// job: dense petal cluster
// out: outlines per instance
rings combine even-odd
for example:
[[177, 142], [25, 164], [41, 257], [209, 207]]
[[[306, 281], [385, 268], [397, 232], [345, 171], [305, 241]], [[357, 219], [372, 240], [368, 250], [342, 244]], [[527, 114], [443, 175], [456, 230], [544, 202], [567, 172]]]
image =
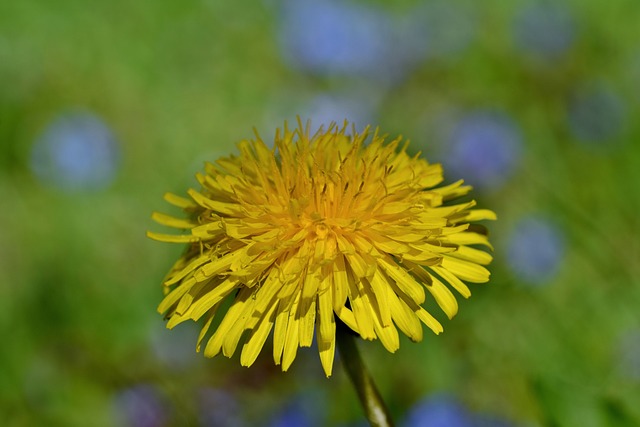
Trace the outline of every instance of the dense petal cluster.
[[273, 330], [273, 358], [286, 371], [295, 358], [298, 347], [311, 346], [315, 333], [321, 362], [327, 376], [331, 375], [335, 349], [336, 317], [366, 340], [380, 339], [385, 348], [393, 353], [399, 346], [398, 328], [414, 342], [423, 338], [422, 322], [437, 334], [443, 330], [441, 324], [422, 307], [428, 293], [451, 319], [459, 309], [451, 287], [466, 298], [471, 294], [464, 282], [488, 282], [491, 254], [474, 246], [491, 247], [483, 227], [469, 223], [496, 217], [492, 210], [474, 209], [475, 201], [449, 203], [471, 191], [461, 181], [437, 188], [443, 179], [441, 166], [407, 154], [401, 137], [387, 143], [379, 133], [346, 133], [347, 124], [340, 128], [333, 125], [310, 136], [308, 126], [277, 131], [272, 149], [256, 135], [256, 140], [239, 142], [240, 155], [222, 158], [206, 166], [205, 173], [196, 175], [202, 189], [188, 191], [188, 199], [167, 193], [165, 200], [189, 213], [186, 220], [154, 212], [153, 218], [160, 224], [185, 230], [181, 236], [148, 232], [150, 238], [162, 241], [189, 244], [186, 251], [169, 272], [164, 282], [165, 297], [157, 310], [167, 315], [169, 329], [184, 321], [206, 318], [197, 346], [206, 341], [204, 352], [209, 358], [221, 353], [229, 358], [241, 344], [241, 364], [252, 365]]

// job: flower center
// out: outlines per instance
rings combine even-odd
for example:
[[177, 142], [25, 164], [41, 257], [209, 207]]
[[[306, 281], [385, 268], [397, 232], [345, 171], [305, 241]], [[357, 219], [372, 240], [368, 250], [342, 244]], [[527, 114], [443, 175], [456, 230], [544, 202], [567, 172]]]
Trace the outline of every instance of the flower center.
[[316, 225], [315, 230], [316, 235], [318, 239], [325, 239], [330, 230], [328, 226], [323, 223], [321, 223]]

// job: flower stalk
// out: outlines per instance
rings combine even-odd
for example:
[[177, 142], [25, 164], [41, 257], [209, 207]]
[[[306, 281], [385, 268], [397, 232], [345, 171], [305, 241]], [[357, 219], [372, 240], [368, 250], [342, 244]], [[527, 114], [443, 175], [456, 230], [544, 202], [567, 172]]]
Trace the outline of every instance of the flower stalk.
[[392, 427], [393, 423], [383, 400], [363, 362], [357, 347], [355, 337], [345, 325], [338, 325], [336, 333], [337, 345], [343, 364], [348, 375], [355, 388], [368, 421], [374, 427]]

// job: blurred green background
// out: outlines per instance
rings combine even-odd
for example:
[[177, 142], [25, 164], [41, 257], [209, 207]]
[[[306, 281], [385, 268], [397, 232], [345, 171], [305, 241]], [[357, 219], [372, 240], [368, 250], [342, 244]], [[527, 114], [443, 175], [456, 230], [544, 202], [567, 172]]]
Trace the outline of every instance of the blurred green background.
[[431, 311], [443, 322], [445, 333], [414, 344], [405, 339], [396, 355], [388, 354], [377, 341], [360, 346], [399, 426], [640, 426], [640, 219], [640, 120], [640, 10], [636, 0], [500, 1], [293, 1], [142, 0], [138, 1], [23, 0], [0, 2], [0, 291], [0, 423], [4, 426], [364, 426], [356, 397], [338, 363], [331, 379], [323, 377], [316, 349], [302, 350], [289, 373], [280, 373], [266, 350], [250, 370], [222, 357], [209, 360], [194, 351], [198, 327], [186, 324], [167, 332], [155, 309], [161, 298], [160, 280], [181, 251], [178, 245], [161, 245], [145, 238], [152, 211], [170, 211], [161, 197], [165, 190], [181, 194], [196, 183], [193, 176], [207, 160], [234, 152], [237, 141], [252, 137], [254, 125], [266, 140], [284, 120], [311, 119], [313, 126], [347, 118], [362, 127], [370, 122], [392, 135], [402, 134], [430, 160], [444, 162], [447, 181], [463, 178], [474, 185], [480, 206], [495, 209], [500, 220], [489, 225], [496, 248], [490, 284], [472, 286], [472, 299], [460, 301], [460, 312], [451, 322], [435, 308]]

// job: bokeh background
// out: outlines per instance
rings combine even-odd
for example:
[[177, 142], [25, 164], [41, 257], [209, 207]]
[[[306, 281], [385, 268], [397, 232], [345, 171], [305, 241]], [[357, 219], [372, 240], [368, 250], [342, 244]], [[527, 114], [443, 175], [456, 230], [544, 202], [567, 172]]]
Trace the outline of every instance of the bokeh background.
[[267, 140], [285, 120], [311, 119], [314, 127], [345, 118], [411, 139], [411, 149], [444, 164], [448, 182], [463, 178], [475, 186], [478, 203], [499, 213], [499, 221], [488, 224], [496, 247], [490, 284], [472, 286], [472, 299], [461, 301], [460, 312], [451, 322], [434, 308], [446, 331], [414, 345], [405, 339], [396, 355], [388, 354], [378, 342], [360, 344], [364, 355], [399, 426], [640, 426], [640, 120], [640, 8], [635, 0], [498, 1], [444, 0], [357, 1], [265, 0], [141, 0], [135, 1], [23, 0], [0, 2], [0, 406], [2, 426], [363, 426], [364, 422], [356, 397], [338, 363], [333, 378], [323, 377], [316, 349], [302, 350], [289, 373], [280, 373], [267, 350], [250, 370], [222, 357], [209, 360], [194, 351], [198, 327], [188, 323], [168, 332], [155, 309], [161, 298], [160, 282], [181, 248], [145, 239], [152, 211], [168, 211], [161, 195], [167, 190], [180, 194], [193, 185], [203, 162], [234, 152], [236, 141], [253, 136], [252, 126]]

